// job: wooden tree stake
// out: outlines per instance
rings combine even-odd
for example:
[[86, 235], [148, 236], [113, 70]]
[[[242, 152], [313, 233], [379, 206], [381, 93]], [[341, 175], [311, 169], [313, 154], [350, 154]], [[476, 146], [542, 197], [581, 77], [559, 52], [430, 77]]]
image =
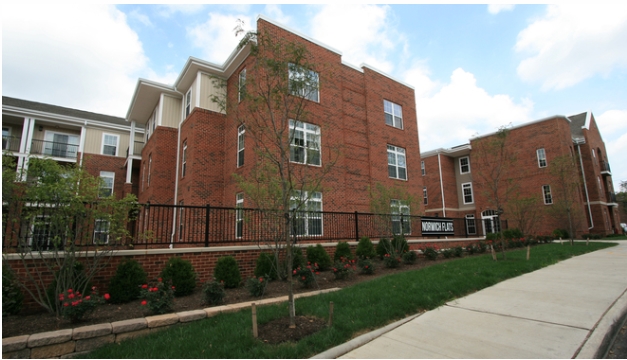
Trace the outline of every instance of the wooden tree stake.
[[527, 248], [526, 260], [529, 260], [530, 258], [530, 245], [528, 245]]
[[256, 304], [254, 303], [253, 302], [251, 306], [252, 310], [252, 317], [253, 333], [253, 337], [256, 338], [258, 337], [257, 321]]
[[334, 305], [333, 301], [330, 302], [329, 313], [329, 317], [328, 326], [331, 327], [333, 323], [333, 311]]
[[496, 255], [494, 248], [492, 244], [490, 244], [490, 247], [493, 260], [495, 261], [497, 260]]

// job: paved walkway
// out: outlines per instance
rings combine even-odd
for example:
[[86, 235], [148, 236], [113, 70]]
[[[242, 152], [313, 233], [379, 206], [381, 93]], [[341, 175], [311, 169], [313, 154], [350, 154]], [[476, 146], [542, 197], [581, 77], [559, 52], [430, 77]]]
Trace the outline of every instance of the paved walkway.
[[323, 357], [360, 358], [590, 358], [606, 347], [606, 336], [615, 322], [627, 312], [627, 241], [619, 241], [620, 245], [573, 258], [528, 274], [508, 280], [465, 297], [450, 302], [443, 306], [413, 318], [392, 330], [383, 334], [371, 333], [364, 336], [380, 335], [373, 340], [356, 348], [359, 338], [319, 355]]

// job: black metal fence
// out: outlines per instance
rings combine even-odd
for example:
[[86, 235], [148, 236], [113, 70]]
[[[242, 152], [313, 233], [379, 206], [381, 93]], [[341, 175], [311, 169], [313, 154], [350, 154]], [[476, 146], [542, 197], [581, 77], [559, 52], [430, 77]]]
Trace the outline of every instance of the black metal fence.
[[[53, 218], [46, 212], [57, 212], [54, 208], [39, 208], [36, 216], [14, 216], [20, 223], [5, 221], [5, 214], [9, 209], [3, 208], [3, 249], [14, 248], [20, 244], [39, 244], [44, 247], [51, 242], [50, 238], [58, 237], [62, 234], [79, 230], [86, 233], [73, 238], [81, 239], [80, 245], [106, 244], [137, 248], [150, 248], [172, 246], [205, 247], [223, 245], [241, 245], [260, 244], [275, 241], [283, 236], [288, 225], [294, 241], [304, 243], [332, 241], [357, 241], [362, 237], [377, 239], [403, 233], [407, 239], [428, 238], [422, 234], [421, 216], [393, 214], [379, 214], [356, 212], [327, 212], [299, 211], [286, 214], [274, 211], [244, 208], [233, 208], [205, 206], [139, 204], [138, 211], [134, 212], [125, 225], [129, 234], [112, 244], [107, 235], [108, 224], [98, 219], [84, 219], [56, 224], [51, 223]], [[484, 229], [507, 228], [506, 221], [501, 221], [497, 226], [492, 219], [485, 224], [477, 219], [454, 218], [454, 237], [484, 236]], [[76, 224], [90, 222], [92, 226], [82, 225], [77, 229]], [[29, 211], [25, 205], [20, 211]]]

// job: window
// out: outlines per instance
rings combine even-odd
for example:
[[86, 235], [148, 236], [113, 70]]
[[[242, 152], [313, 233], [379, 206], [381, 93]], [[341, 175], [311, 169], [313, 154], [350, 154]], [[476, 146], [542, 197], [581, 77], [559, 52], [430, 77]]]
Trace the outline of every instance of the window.
[[388, 169], [389, 177], [398, 179], [407, 180], [405, 149], [391, 145], [387, 145], [388, 161]]
[[99, 197], [101, 198], [108, 197], [112, 195], [113, 195], [114, 184], [115, 172], [101, 171], [100, 173], [100, 177], [102, 180], [101, 186], [99, 192]]
[[425, 176], [426, 174], [426, 170], [424, 161], [421, 161], [421, 168], [422, 176]]
[[151, 170], [152, 160], [152, 156], [153, 155], [149, 154], [148, 171], [147, 181], [147, 185], [148, 187], [150, 186], [151, 176]]
[[470, 173], [470, 168], [469, 157], [466, 156], [459, 159], [460, 170], [460, 174], [465, 174]]
[[236, 233], [236, 238], [242, 238], [243, 234], [243, 227], [244, 215], [243, 211], [244, 199], [244, 194], [242, 193], [237, 193], [236, 196], [236, 229], [235, 227]]
[[592, 156], [594, 164], [598, 163], [597, 162], [596, 154], [595, 149], [592, 149], [591, 152], [592, 152]]
[[99, 245], [108, 244], [109, 236], [110, 222], [105, 219], [97, 219], [94, 225], [93, 244]]
[[473, 197], [472, 187], [472, 183], [464, 183], [463, 185], [462, 183], [462, 188], [463, 198], [464, 204], [471, 204], [474, 202]]
[[423, 188], [423, 193], [424, 205], [427, 205], [428, 203], [428, 199], [427, 188], [425, 185]]
[[548, 185], [544, 185], [543, 188], [543, 192], [544, 204], [547, 205], [553, 204], [553, 203], [550, 186]]
[[290, 120], [289, 124], [290, 128], [290, 136], [291, 140], [290, 153], [290, 161], [304, 164], [320, 166], [321, 165], [320, 142], [320, 127], [316, 125], [311, 124], [298, 121]]
[[468, 235], [472, 235], [476, 234], [476, 227], [475, 218], [473, 214], [467, 214], [466, 216], [465, 214], [466, 221], [465, 219], [466, 225], [466, 231]]
[[184, 229], [184, 214], [185, 216], [184, 209], [184, 201], [182, 200], [180, 201], [179, 202], [179, 241], [183, 241]]
[[186, 168], [187, 150], [187, 141], [186, 139], [183, 143], [182, 157], [182, 161], [181, 176], [184, 177], [185, 177], [186, 173]]
[[399, 105], [389, 101], [385, 100], [384, 101], [385, 124], [401, 129], [403, 129], [402, 112], [402, 107]]
[[246, 92], [245, 93], [246, 87], [245, 89], [246, 81], [246, 69], [244, 68], [239, 74], [238, 95], [238, 102], [241, 102], [242, 100], [245, 96]]
[[295, 192], [290, 201], [290, 210], [294, 212], [293, 228], [292, 231], [294, 235], [301, 236], [320, 236], [323, 234], [322, 219], [322, 194], [319, 192], [313, 192], [310, 197], [307, 191], [296, 191]]
[[539, 148], [541, 149], [537, 149], [537, 153], [538, 165], [540, 168], [543, 168], [547, 166], [546, 155], [544, 148]]
[[190, 88], [187, 93], [185, 99], [185, 118], [187, 118], [191, 112], [191, 103], [192, 91]]
[[289, 89], [291, 94], [305, 98], [309, 100], [319, 102], [319, 77], [317, 72], [303, 68], [294, 64], [288, 64], [289, 78]]
[[2, 126], [2, 148], [3, 150], [12, 148], [10, 146], [10, 140], [11, 128]]
[[43, 154], [49, 156], [67, 158], [76, 158], [79, 145], [79, 135], [60, 133], [46, 131], [44, 138], [44, 145]]
[[237, 167], [240, 167], [244, 165], [244, 151], [245, 129], [245, 125], [240, 125], [238, 129], [238, 146], [237, 163]]
[[102, 154], [105, 155], [117, 156], [117, 152], [119, 141], [119, 136], [117, 135], [107, 134], [103, 134], [102, 147]]
[[411, 234], [411, 226], [410, 209], [409, 205], [407, 201], [391, 199], [390, 202], [390, 209], [392, 224], [392, 230], [395, 235], [401, 234], [401, 228], [402, 230], [402, 234], [407, 235]]

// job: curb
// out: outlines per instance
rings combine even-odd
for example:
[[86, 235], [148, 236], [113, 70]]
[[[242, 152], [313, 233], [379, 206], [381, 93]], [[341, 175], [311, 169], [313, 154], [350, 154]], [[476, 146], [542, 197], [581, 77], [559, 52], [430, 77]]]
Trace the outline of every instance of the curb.
[[388, 325], [357, 337], [347, 342], [327, 350], [310, 358], [312, 359], [335, 359], [367, 343], [402, 325], [416, 318], [425, 313], [425, 311], [397, 321]]

